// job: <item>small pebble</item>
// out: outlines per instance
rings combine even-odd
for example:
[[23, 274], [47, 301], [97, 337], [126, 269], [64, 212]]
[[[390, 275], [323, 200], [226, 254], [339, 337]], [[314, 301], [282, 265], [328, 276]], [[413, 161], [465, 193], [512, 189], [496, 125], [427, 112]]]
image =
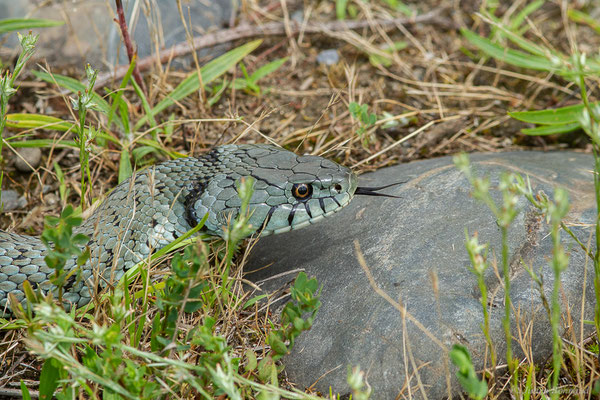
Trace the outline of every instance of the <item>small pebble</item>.
[[23, 172], [30, 172], [38, 168], [40, 164], [41, 158], [42, 153], [40, 149], [36, 147], [32, 147], [30, 148], [23, 148], [17, 149], [17, 155], [15, 155], [15, 166], [18, 171]]
[[19, 195], [19, 193], [13, 190], [2, 190], [1, 195], [1, 199], [0, 201], [2, 205], [2, 211], [5, 212], [23, 208], [27, 205], [27, 201], [25, 197]]
[[49, 193], [44, 197], [45, 203], [45, 204], [49, 206], [53, 206], [57, 204], [59, 200], [55, 193]]
[[302, 10], [295, 10], [291, 15], [291, 20], [296, 22], [300, 24], [303, 22], [304, 16], [304, 11]]
[[318, 54], [316, 59], [318, 64], [328, 65], [329, 66], [338, 63], [339, 59], [339, 55], [336, 49], [327, 49], [329, 50], [324, 50], [322, 51]]

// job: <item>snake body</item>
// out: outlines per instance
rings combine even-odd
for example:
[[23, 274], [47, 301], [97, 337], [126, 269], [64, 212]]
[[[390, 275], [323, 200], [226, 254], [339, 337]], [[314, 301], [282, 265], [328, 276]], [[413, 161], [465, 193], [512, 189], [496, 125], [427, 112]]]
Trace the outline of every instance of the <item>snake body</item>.
[[[196, 226], [208, 212], [203, 231], [221, 237], [229, 220], [237, 215], [241, 203], [235, 184], [240, 178], [252, 176], [255, 180], [254, 189], [250, 204], [252, 226], [263, 235], [285, 232], [311, 224], [338, 211], [351, 201], [357, 186], [356, 176], [346, 167], [317, 156], [302, 156], [268, 145], [223, 145], [200, 157], [178, 159], [150, 167], [118, 185], [94, 212], [74, 233], [83, 233], [89, 237], [90, 259], [81, 269], [81, 279], [66, 286], [63, 298], [69, 303], [78, 306], [87, 304], [98, 289], [118, 281], [125, 271]], [[39, 238], [0, 231], [0, 306], [5, 309], [10, 292], [20, 301], [24, 300], [23, 283], [26, 280], [46, 293], [55, 289], [48, 279], [53, 270], [44, 263], [46, 248]], [[75, 268], [75, 259], [67, 262], [66, 271]]]

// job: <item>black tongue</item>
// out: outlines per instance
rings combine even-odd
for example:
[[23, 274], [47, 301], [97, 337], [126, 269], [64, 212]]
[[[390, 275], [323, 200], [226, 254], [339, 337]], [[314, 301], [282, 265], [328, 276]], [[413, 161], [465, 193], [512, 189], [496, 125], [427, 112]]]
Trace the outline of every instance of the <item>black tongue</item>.
[[357, 187], [354, 193], [356, 195], [360, 195], [377, 196], [395, 198], [401, 198], [398, 196], [381, 193], [378, 193], [378, 191], [392, 186], [399, 185], [405, 183], [405, 181], [401, 181], [403, 182], [398, 182], [383, 186], [377, 187]]

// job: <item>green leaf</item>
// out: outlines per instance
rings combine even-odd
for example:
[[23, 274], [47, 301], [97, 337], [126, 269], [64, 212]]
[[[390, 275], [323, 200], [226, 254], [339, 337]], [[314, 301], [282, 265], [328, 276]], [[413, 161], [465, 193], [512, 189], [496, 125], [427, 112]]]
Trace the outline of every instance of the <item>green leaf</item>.
[[31, 396], [29, 391], [23, 380], [21, 380], [20, 383], [21, 391], [23, 400], [31, 400]]
[[250, 81], [254, 83], [274, 72], [278, 69], [287, 61], [289, 57], [283, 57], [268, 63], [257, 69], [250, 77]]
[[336, 0], [335, 4], [336, 6], [336, 18], [339, 20], [344, 20], [346, 17], [346, 12], [348, 0]]
[[32, 147], [36, 147], [45, 148], [43, 147], [53, 148], [57, 147], [64, 148], [71, 147], [79, 149], [79, 146], [74, 141], [62, 140], [40, 139], [33, 140], [19, 141], [5, 140], [6, 142], [10, 143], [11, 147], [18, 148]]
[[542, 136], [546, 135], [559, 134], [571, 132], [581, 128], [581, 124], [577, 122], [568, 124], [560, 125], [543, 125], [538, 127], [522, 129], [521, 132], [524, 134], [532, 136]]
[[0, 20], [0, 34], [12, 31], [23, 30], [29, 30], [35, 28], [44, 28], [49, 27], [60, 26], [64, 24], [64, 22], [55, 20], [43, 19], [29, 19], [24, 18], [20, 19], [4, 19]]
[[41, 129], [39, 128], [61, 131], [67, 131], [71, 129], [76, 133], [78, 129], [77, 125], [67, 121], [54, 117], [39, 114], [19, 113], [15, 113], [13, 114], [7, 114], [6, 126], [11, 128], [32, 129]]
[[39, 398], [42, 400], [48, 400], [52, 399], [54, 392], [58, 385], [59, 375], [59, 367], [60, 363], [52, 358], [50, 358], [45, 361], [40, 375], [39, 394]]
[[[201, 67], [200, 72], [202, 79], [202, 83], [206, 85], [225, 73], [236, 64], [260, 45], [263, 40], [255, 40], [230, 51]], [[140, 119], [133, 130], [137, 130], [152, 117], [183, 98], [200, 89], [200, 83], [198, 78], [198, 74], [195, 70], [185, 79], [164, 99], [157, 104], [151, 111], [151, 113]]]
[[509, 26], [509, 30], [517, 30], [526, 18], [532, 13], [541, 7], [545, 2], [545, 0], [538, 0], [526, 5], [515, 17], [511, 19]]
[[149, 154], [154, 152], [158, 153], [158, 151], [155, 147], [149, 146], [140, 146], [142, 147], [137, 147], [132, 150], [132, 154], [136, 163], [140, 161], [145, 156]]
[[254, 297], [250, 299], [243, 305], [242, 309], [246, 309], [250, 307], [260, 300], [269, 296], [265, 294], [263, 295], [259, 295]]
[[128, 69], [121, 82], [119, 89], [115, 93], [111, 94], [112, 104], [108, 115], [108, 119], [107, 126], [110, 127], [112, 123], [117, 108], [121, 107], [121, 103], [125, 103], [125, 110], [127, 110], [127, 106], [126, 101], [122, 100], [122, 96], [126, 88], [136, 64], [137, 56], [135, 53], [134, 56], [130, 64]]
[[397, 41], [390, 45], [386, 44], [382, 49], [384, 52], [389, 53], [389, 56], [376, 53], [369, 53], [369, 61], [372, 65], [376, 66], [381, 65], [388, 67], [392, 65], [392, 59], [393, 61], [392, 52], [402, 50], [408, 46], [408, 42], [404, 41]]
[[462, 35], [471, 43], [489, 56], [518, 67], [546, 71], [554, 72], [558, 69], [547, 58], [526, 53], [516, 50], [509, 49], [494, 43], [488, 39], [480, 36], [473, 32], [465, 28], [461, 28]]
[[468, 393], [470, 398], [477, 399], [482, 399], [487, 395], [488, 389], [487, 384], [485, 380], [479, 380], [472, 363], [470, 355], [466, 347], [456, 344], [452, 348], [449, 354], [451, 360], [454, 365], [458, 367], [456, 375], [462, 388]]
[[287, 348], [277, 333], [273, 332], [271, 332], [268, 337], [268, 343], [271, 347], [272, 350], [278, 355], [283, 355], [287, 354], [288, 350]]
[[245, 368], [244, 368], [246, 372], [250, 372], [255, 370], [256, 369], [258, 364], [256, 354], [251, 350], [246, 350], [245, 354], [247, 361]]
[[[78, 93], [79, 92], [84, 93], [87, 87], [79, 81], [73, 78], [57, 74], [51, 74], [41, 71], [31, 71], [33, 75], [42, 80], [52, 84], [56, 83], [61, 87], [69, 90], [74, 93]], [[95, 92], [93, 92], [92, 97], [93, 101], [101, 112], [107, 115], [110, 113], [110, 107], [107, 101]]]
[[119, 166], [118, 181], [120, 183], [129, 178], [132, 174], [133, 169], [130, 160], [130, 156], [129, 152], [127, 148], [123, 148], [121, 152], [120, 162]]
[[579, 23], [583, 23], [588, 25], [598, 33], [600, 33], [600, 23], [596, 19], [585, 13], [574, 9], [569, 9], [567, 12], [568, 17], [575, 22]]
[[416, 13], [409, 7], [402, 2], [397, 0], [382, 0], [386, 3], [392, 8], [400, 12], [409, 17], [413, 17]]
[[[508, 112], [509, 116], [523, 122], [545, 125], [561, 125], [578, 122], [581, 114], [585, 106], [581, 104], [574, 105], [560, 108], [535, 111], [515, 112]], [[600, 105], [600, 101], [592, 104], [592, 106]]]

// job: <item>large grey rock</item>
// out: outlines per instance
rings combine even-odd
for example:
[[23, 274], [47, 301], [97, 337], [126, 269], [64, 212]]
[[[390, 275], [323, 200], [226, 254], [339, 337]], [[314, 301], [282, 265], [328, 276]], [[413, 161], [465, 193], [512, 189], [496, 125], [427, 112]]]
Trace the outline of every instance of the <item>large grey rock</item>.
[[[114, 1], [96, 0], [83, 0], [76, 3], [62, 2], [41, 5], [35, 0], [0, 0], [0, 18], [44, 18], [67, 22], [62, 26], [32, 30], [40, 34], [35, 57], [46, 58], [52, 68], [62, 65], [74, 65], [83, 67], [87, 63], [100, 70], [111, 70], [117, 59], [120, 64], [128, 64], [126, 51], [121, 39], [121, 33], [117, 23], [112, 19], [116, 17]], [[131, 0], [123, 0], [130, 34], [133, 40], [140, 58], [154, 54], [156, 49], [152, 37], [156, 38], [159, 51], [186, 40], [185, 31], [175, 2], [171, 0], [158, 0], [147, 3], [151, 6], [146, 8], [145, 3]], [[182, 0], [182, 7], [184, 16], [193, 34], [197, 35], [211, 28], [221, 28], [231, 17], [236, 0]], [[18, 47], [17, 35], [10, 33], [8, 37], [8, 46]], [[200, 56], [207, 55], [205, 50]]]
[[[470, 264], [464, 245], [466, 227], [471, 234], [478, 231], [480, 243], [490, 242], [490, 259], [497, 258], [499, 271], [501, 248], [500, 231], [490, 211], [471, 197], [468, 183], [452, 164], [451, 158], [446, 157], [387, 168], [360, 177], [359, 185], [374, 186], [405, 180], [405, 184], [389, 191], [402, 198], [356, 197], [348, 207], [329, 219], [305, 229], [261, 239], [253, 252], [248, 264], [249, 278], [256, 281], [294, 269], [303, 269], [323, 285], [321, 299], [323, 304], [311, 331], [301, 334], [291, 355], [285, 358], [286, 370], [292, 381], [302, 386], [313, 385], [325, 394], [329, 387], [340, 393], [348, 392], [346, 380], [348, 366], [360, 365], [374, 391], [373, 399], [391, 399], [409, 394], [407, 384], [415, 398], [423, 397], [418, 388], [417, 373], [429, 398], [440, 398], [461, 392], [446, 354], [453, 344], [461, 343], [471, 351], [476, 369], [484, 366], [485, 343], [480, 326], [483, 320], [476, 278], [469, 270]], [[547, 261], [551, 258], [551, 242], [545, 222], [523, 198], [518, 205], [522, 210], [509, 233], [512, 290], [511, 297], [519, 316], [512, 323], [514, 337], [524, 336], [537, 362], [551, 356], [551, 333], [539, 293], [519, 260], [523, 260], [537, 270], [541, 269], [548, 298], [553, 284], [553, 276]], [[500, 172], [507, 170], [529, 175], [535, 191], [542, 190], [551, 197], [556, 184], [570, 190], [572, 206], [568, 221], [593, 223], [595, 215], [591, 156], [568, 152], [556, 153], [520, 152], [471, 156], [474, 167], [479, 174], [490, 174], [495, 198], [501, 200], [496, 188]], [[585, 255], [564, 232], [563, 241], [570, 254], [570, 266], [562, 276], [563, 300], [570, 306], [573, 332], [579, 337], [579, 320], [583, 291]], [[491, 334], [499, 355], [504, 356], [505, 344], [501, 321], [504, 311], [502, 286], [491, 266], [487, 271], [486, 279], [494, 307], [491, 314]], [[399, 309], [374, 291], [357, 259], [353, 241], [358, 242], [377, 286], [405, 308], [436, 340], [432, 339], [408, 317], [404, 320]], [[594, 293], [590, 265], [585, 290], [586, 318], [592, 318]], [[273, 290], [289, 283], [295, 275], [285, 275], [265, 281], [261, 286], [266, 290]], [[586, 243], [592, 228], [573, 224], [572, 228]], [[513, 351], [522, 356], [519, 344], [513, 341]], [[533, 329], [526, 332], [525, 327], [530, 321]], [[450, 375], [451, 388], [446, 387]]]

